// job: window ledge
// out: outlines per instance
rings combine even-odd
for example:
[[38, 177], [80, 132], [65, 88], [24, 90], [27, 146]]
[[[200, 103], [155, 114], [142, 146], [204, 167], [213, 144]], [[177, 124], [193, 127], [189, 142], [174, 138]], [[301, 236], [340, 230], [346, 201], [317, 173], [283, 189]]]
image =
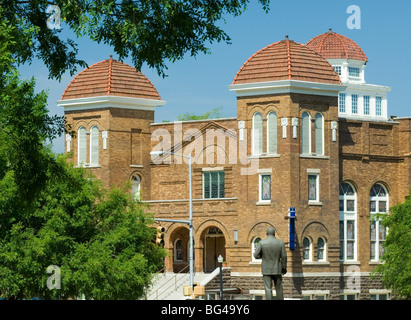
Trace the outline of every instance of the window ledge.
[[131, 164], [130, 167], [133, 168], [143, 168], [143, 165]]
[[323, 159], [331, 159], [329, 158], [331, 157], [322, 155], [310, 154], [300, 154], [300, 158], [306, 158]]
[[359, 265], [362, 263], [359, 261], [353, 260], [349, 261], [351, 260], [348, 260], [344, 261], [340, 261], [340, 264], [347, 265]]
[[81, 165], [77, 165], [73, 167], [80, 168], [101, 168], [101, 165], [97, 164], [85, 164]]
[[280, 156], [280, 154], [273, 154], [261, 153], [263, 154], [255, 155], [248, 155], [248, 159], [252, 159], [265, 158], [279, 158]]
[[308, 203], [309, 206], [322, 206], [323, 204], [322, 202], [314, 201], [311, 202], [310, 200]]
[[384, 262], [375, 260], [376, 261], [372, 260], [370, 262], [369, 260], [369, 265], [379, 265], [384, 264]]
[[261, 265], [262, 263], [261, 259], [260, 261], [251, 261], [250, 260], [249, 265]]
[[255, 205], [260, 206], [267, 206], [271, 205], [271, 201], [259, 201], [255, 203], [257, 204]]
[[328, 261], [303, 261], [302, 264], [308, 266], [308, 265], [315, 266], [326, 266], [330, 265], [330, 262]]

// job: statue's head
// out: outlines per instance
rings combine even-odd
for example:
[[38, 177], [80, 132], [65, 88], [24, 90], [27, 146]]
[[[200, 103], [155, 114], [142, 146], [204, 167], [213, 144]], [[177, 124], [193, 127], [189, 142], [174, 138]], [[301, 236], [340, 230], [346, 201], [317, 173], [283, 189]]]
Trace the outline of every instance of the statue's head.
[[267, 236], [275, 236], [275, 231], [273, 227], [269, 227], [266, 232]]

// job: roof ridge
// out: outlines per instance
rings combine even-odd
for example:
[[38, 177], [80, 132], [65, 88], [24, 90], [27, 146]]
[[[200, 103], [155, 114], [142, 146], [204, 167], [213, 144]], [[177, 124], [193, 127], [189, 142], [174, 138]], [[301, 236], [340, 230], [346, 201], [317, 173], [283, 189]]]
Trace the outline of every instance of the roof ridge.
[[113, 58], [112, 60], [112, 55], [110, 55], [108, 69], [108, 78], [107, 91], [107, 95], [110, 95], [111, 91], [112, 78], [111, 80], [112, 73], [111, 75], [112, 71], [112, 64]]
[[288, 35], [287, 37], [286, 41], [287, 49], [287, 56], [288, 72], [288, 79], [290, 80], [292, 79], [291, 64], [291, 55], [290, 46], [290, 42], [288, 38]]

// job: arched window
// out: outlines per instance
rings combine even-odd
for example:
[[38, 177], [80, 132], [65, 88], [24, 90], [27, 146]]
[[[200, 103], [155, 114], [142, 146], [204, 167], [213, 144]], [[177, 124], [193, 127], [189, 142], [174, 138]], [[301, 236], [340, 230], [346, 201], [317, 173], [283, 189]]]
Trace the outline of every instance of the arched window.
[[315, 117], [315, 128], [314, 132], [315, 136], [315, 151], [316, 155], [323, 155], [324, 153], [324, 148], [323, 144], [324, 138], [324, 132], [323, 128], [324, 128], [323, 122], [323, 118], [322, 114], [318, 113], [317, 113]]
[[99, 160], [99, 130], [97, 126], [93, 126], [91, 129], [90, 136], [90, 164], [94, 165], [98, 164]]
[[257, 261], [259, 262], [263, 260], [261, 259], [257, 259], [254, 257], [254, 253], [257, 247], [257, 245], [261, 240], [261, 238], [259, 237], [255, 237], [254, 239], [253, 237], [252, 244], [252, 261]]
[[373, 185], [370, 191], [370, 218], [371, 222], [370, 227], [370, 258], [372, 261], [376, 261], [380, 260], [384, 252], [383, 245], [385, 241], [387, 232], [387, 228], [383, 226], [377, 214], [386, 214], [388, 211], [388, 193], [386, 189], [382, 184], [377, 183]]
[[252, 139], [252, 150], [254, 155], [259, 155], [262, 153], [263, 127], [263, 118], [261, 113], [258, 112], [254, 114], [253, 118]]
[[78, 165], [83, 165], [87, 163], [87, 137], [86, 128], [84, 127], [80, 127], [78, 131]]
[[317, 243], [317, 261], [326, 261], [326, 242], [324, 238], [323, 237], [319, 237]]
[[356, 196], [356, 192], [354, 188], [350, 183], [345, 182], [340, 185], [339, 200], [339, 219], [340, 241], [340, 260], [356, 260], [356, 213], [357, 209]]
[[135, 199], [140, 199], [140, 188], [141, 180], [139, 176], [137, 175], [133, 175], [131, 185], [131, 192]]
[[277, 154], [277, 116], [275, 112], [269, 112], [268, 116], [267, 133], [267, 153], [272, 154]]
[[303, 261], [312, 261], [312, 242], [310, 238], [308, 237], [304, 237], [303, 242]]
[[175, 242], [174, 249], [174, 261], [183, 261], [183, 247], [181, 239], [177, 239]]
[[302, 134], [302, 154], [310, 154], [311, 152], [311, 120], [310, 116], [308, 112], [304, 112], [302, 115], [302, 122], [301, 126]]

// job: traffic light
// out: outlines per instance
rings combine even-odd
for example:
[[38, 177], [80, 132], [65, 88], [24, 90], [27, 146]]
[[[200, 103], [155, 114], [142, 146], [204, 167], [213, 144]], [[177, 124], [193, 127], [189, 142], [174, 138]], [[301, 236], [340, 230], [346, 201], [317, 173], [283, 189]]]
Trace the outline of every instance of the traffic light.
[[165, 242], [164, 243], [164, 238], [165, 228], [161, 226], [159, 226], [158, 228], [157, 226], [156, 239], [156, 244], [162, 246], [164, 246]]

